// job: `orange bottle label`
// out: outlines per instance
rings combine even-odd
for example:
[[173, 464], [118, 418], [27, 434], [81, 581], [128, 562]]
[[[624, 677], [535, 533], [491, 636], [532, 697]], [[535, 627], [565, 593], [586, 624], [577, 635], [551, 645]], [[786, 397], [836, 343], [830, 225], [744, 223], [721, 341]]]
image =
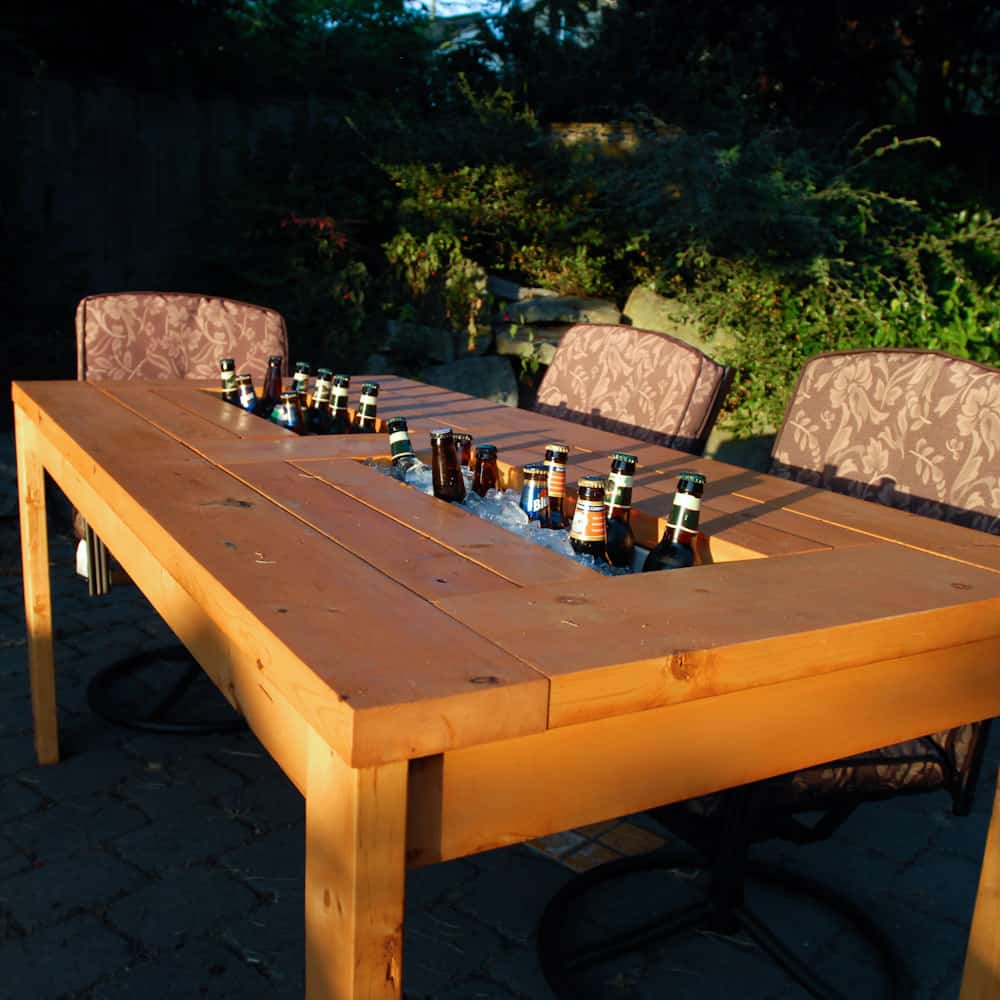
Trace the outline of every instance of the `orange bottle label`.
[[577, 502], [570, 531], [571, 537], [583, 542], [601, 541], [606, 539], [606, 510], [603, 502], [580, 499]]

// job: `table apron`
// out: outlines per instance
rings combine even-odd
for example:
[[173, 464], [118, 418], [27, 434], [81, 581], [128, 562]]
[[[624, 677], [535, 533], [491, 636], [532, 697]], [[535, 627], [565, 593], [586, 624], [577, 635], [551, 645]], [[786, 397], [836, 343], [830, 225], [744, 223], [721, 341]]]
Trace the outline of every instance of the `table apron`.
[[407, 864], [417, 867], [625, 815], [783, 773], [1000, 714], [1000, 637], [994, 637], [796, 680], [551, 730], [535, 735], [448, 752], [411, 762], [407, 832]]

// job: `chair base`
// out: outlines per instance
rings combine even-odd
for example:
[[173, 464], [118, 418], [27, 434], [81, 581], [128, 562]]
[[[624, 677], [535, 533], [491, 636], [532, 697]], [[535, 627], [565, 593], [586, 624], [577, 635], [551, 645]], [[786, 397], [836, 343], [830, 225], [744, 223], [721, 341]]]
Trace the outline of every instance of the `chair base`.
[[[87, 690], [87, 700], [92, 710], [108, 722], [136, 730], [180, 734], [199, 734], [233, 732], [246, 728], [246, 721], [233, 711], [224, 715], [228, 706], [207, 679], [199, 664], [182, 645], [177, 644], [130, 656], [103, 668], [91, 678]], [[154, 672], [170, 674], [170, 681], [151, 700], [127, 700], [120, 693], [127, 681], [144, 673]], [[206, 682], [211, 689], [205, 696], [219, 702], [218, 713], [213, 703], [212, 714], [205, 717], [183, 716], [183, 704], [190, 690], [200, 682]], [[189, 705], [196, 699], [188, 698]]]
[[[621, 876], [654, 869], [712, 871], [712, 865], [658, 852], [611, 862], [576, 877], [555, 894], [543, 913], [538, 933], [538, 951], [543, 972], [555, 996], [563, 1000], [577, 1000], [586, 995], [578, 974], [590, 967], [658, 941], [690, 931], [706, 931], [727, 935], [742, 933], [811, 996], [825, 1000], [846, 1000], [849, 994], [839, 991], [823, 980], [742, 901], [742, 886], [726, 903], [712, 896], [658, 917], [617, 936], [575, 952], [563, 948], [562, 938], [572, 906], [589, 892]], [[760, 884], [779, 889], [788, 894], [804, 897], [833, 911], [869, 944], [879, 963], [884, 987], [881, 995], [891, 1000], [902, 1000], [911, 994], [911, 985], [895, 949], [883, 930], [856, 904], [823, 884], [767, 865], [747, 862], [744, 875], [746, 885]]]

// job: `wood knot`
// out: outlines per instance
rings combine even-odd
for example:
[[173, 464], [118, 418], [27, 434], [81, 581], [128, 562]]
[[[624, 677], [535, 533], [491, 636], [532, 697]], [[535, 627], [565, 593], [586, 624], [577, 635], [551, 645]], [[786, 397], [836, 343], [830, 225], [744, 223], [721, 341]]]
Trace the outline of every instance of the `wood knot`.
[[972, 585], [964, 583], [958, 582], [952, 582], [951, 585], [952, 588], [958, 590], [972, 590]]
[[690, 681], [694, 675], [694, 667], [689, 652], [685, 651], [677, 651], [668, 660], [671, 674], [678, 680], [683, 681]]
[[485, 675], [483, 676], [478, 676], [470, 678], [470, 683], [484, 685], [495, 685], [500, 683], [499, 679], [493, 675]]
[[556, 603], [573, 606], [583, 605], [588, 603], [587, 599], [581, 596], [569, 595], [563, 595], [556, 598]]

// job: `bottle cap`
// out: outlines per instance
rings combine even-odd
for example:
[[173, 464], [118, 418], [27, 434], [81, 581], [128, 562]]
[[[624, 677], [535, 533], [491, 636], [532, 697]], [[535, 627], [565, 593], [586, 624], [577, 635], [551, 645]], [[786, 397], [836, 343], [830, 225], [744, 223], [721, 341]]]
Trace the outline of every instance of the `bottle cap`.
[[638, 460], [636, 456], [628, 453], [620, 452], [614, 452], [612, 458], [613, 461], [619, 461], [627, 464], [636, 465]]
[[400, 416], [394, 416], [386, 419], [387, 429], [391, 432], [397, 429], [408, 430], [407, 418]]
[[363, 382], [361, 387], [362, 393], [373, 394], [377, 394], [379, 389], [379, 383], [373, 382]]
[[551, 452], [555, 455], [568, 455], [569, 450], [569, 446], [559, 443], [550, 443], [545, 446], [545, 452], [547, 453]]
[[598, 477], [586, 477], [581, 479], [577, 483], [578, 489], [599, 489], [604, 490], [606, 487], [606, 482], [604, 478]]
[[451, 428], [438, 428], [430, 431], [430, 437], [432, 441], [439, 441], [454, 434]]
[[477, 458], [491, 458], [496, 456], [497, 452], [497, 445], [487, 443], [476, 446], [475, 453], [476, 451]]

